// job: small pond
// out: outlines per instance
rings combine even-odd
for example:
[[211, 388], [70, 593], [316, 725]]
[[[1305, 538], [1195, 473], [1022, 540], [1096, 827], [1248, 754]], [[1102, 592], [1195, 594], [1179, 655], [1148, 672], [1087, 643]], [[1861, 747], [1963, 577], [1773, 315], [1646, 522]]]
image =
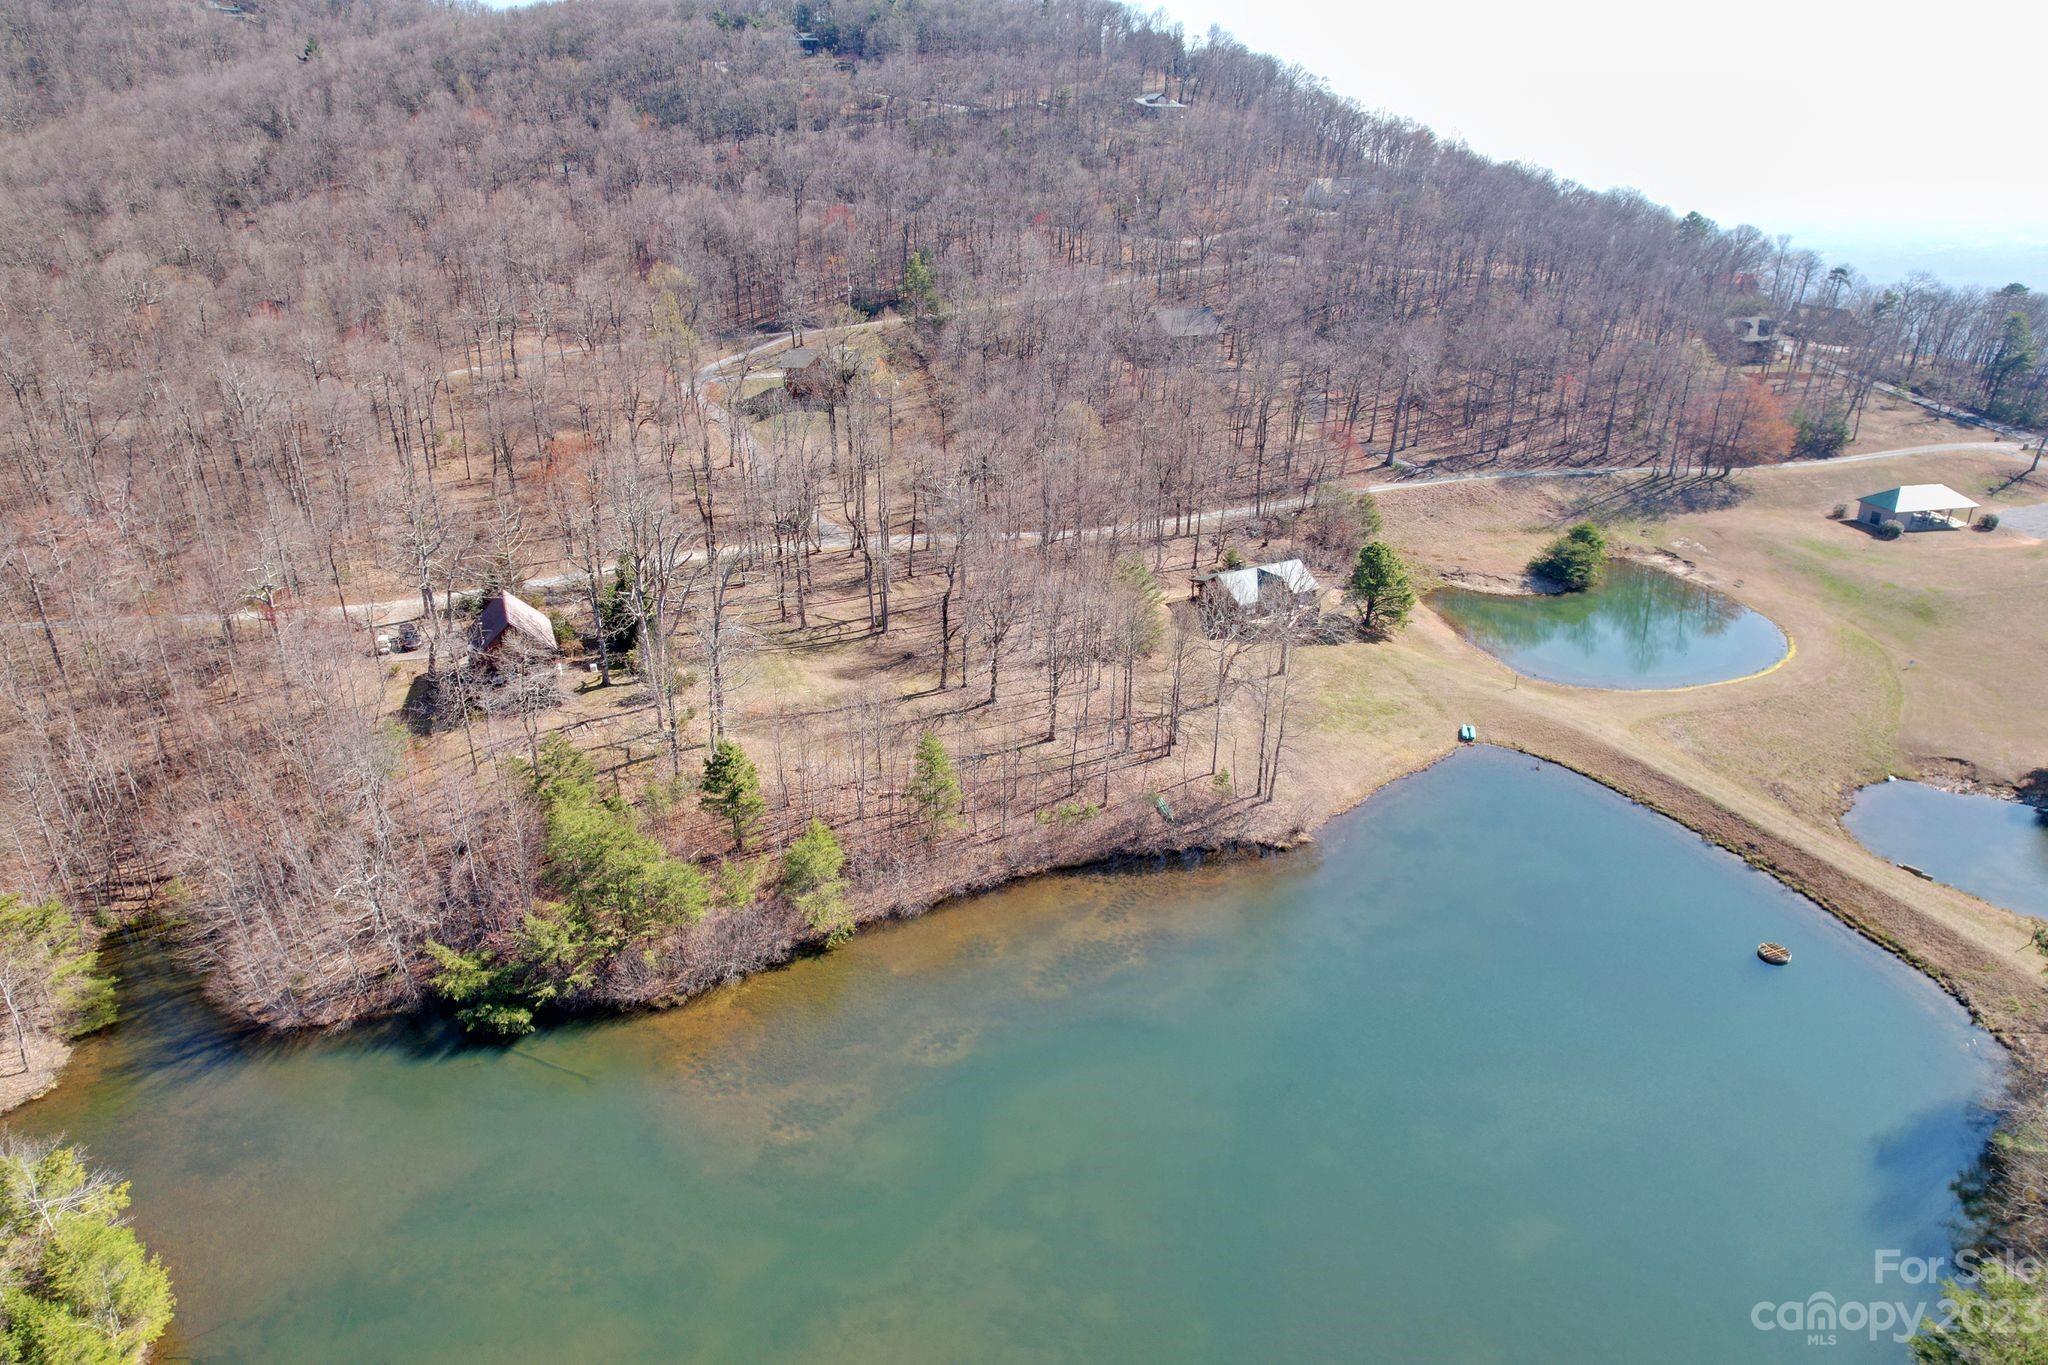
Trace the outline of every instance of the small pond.
[[2048, 822], [2034, 806], [1993, 796], [1952, 792], [1914, 782], [1896, 781], [1875, 784], [1859, 792], [1843, 823], [1867, 847], [1891, 861], [1917, 867], [1939, 881], [2014, 911], [2048, 918]]
[[1748, 677], [1769, 667], [1787, 655], [1787, 637], [1771, 619], [1700, 583], [1621, 559], [1610, 564], [1601, 585], [1587, 592], [1547, 596], [1504, 596], [1448, 587], [1431, 594], [1429, 601], [1465, 638], [1528, 677], [1575, 686], [1631, 690], [1679, 687]]

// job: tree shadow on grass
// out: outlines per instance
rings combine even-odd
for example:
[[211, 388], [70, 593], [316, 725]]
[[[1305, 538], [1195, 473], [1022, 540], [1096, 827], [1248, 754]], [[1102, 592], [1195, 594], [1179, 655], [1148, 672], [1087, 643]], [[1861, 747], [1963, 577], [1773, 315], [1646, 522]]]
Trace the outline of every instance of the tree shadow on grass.
[[[2036, 471], [2032, 467], [2017, 471], [2003, 481], [1991, 487], [1990, 494], [1993, 498], [2002, 496], [2017, 486], [2024, 484], [2032, 485], [2039, 482], [2032, 477]], [[2042, 483], [2044, 491], [2048, 491], [2048, 483]]]
[[1691, 476], [1676, 478], [1659, 473], [1630, 478], [1587, 491], [1567, 503], [1558, 516], [1558, 526], [1584, 520], [1659, 519], [1673, 515], [1727, 509], [1748, 500], [1751, 490], [1727, 478]]

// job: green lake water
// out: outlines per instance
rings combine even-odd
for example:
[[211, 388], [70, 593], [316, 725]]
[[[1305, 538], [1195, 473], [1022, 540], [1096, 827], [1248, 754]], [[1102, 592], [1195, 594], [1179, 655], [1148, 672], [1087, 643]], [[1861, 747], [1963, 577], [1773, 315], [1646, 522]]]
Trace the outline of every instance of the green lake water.
[[[135, 1222], [170, 1264], [182, 1303], [171, 1352], [209, 1360], [1651, 1359], [1814, 1358], [1802, 1336], [1752, 1326], [1757, 1303], [1931, 1298], [1925, 1286], [1873, 1283], [1876, 1251], [1945, 1255], [1960, 1225], [1953, 1185], [1981, 1145], [1997, 1050], [1944, 994], [1767, 878], [1673, 824], [1563, 770], [1483, 747], [1462, 751], [1333, 824], [1315, 850], [1251, 863], [1046, 878], [907, 922], [664, 1014], [553, 1029], [506, 1050], [472, 1049], [425, 1025], [289, 1043], [236, 1040], [162, 971], [130, 984], [127, 1022], [82, 1049], [62, 1087], [15, 1122], [76, 1140], [135, 1180]], [[1826, 1358], [1899, 1358], [1897, 1344], [1846, 1332]], [[1772, 970], [1752, 955], [1765, 937], [1791, 946], [1793, 966]]]
[[1652, 689], [1694, 685], [1750, 676], [1781, 660], [1789, 649], [1785, 634], [1768, 618], [1701, 584], [1627, 560], [1611, 561], [1601, 583], [1589, 591], [1551, 596], [1504, 596], [1448, 587], [1430, 594], [1429, 602], [1466, 638], [1526, 676], [1576, 686], [1619, 689]]
[[1897, 781], [1869, 785], [1858, 793], [1843, 822], [1862, 843], [1887, 859], [1916, 866], [1938, 880], [2020, 913], [2048, 917], [2048, 820], [2032, 805], [1987, 795], [1955, 793], [1913, 782]]

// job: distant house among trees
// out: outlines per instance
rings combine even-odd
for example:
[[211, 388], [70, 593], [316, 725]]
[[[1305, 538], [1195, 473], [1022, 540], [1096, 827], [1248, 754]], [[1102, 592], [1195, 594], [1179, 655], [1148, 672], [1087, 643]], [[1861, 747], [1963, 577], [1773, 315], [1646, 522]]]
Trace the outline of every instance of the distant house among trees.
[[1194, 341], [1214, 337], [1223, 330], [1222, 320], [1209, 306], [1166, 306], [1155, 309], [1155, 319], [1160, 329], [1169, 339], [1177, 341]]
[[1317, 209], [1337, 209], [1368, 191], [1370, 187], [1365, 179], [1360, 177], [1325, 177], [1309, 180], [1304, 192], [1304, 201], [1309, 207]]
[[785, 376], [806, 370], [820, 359], [820, 353], [817, 348], [806, 346], [794, 346], [783, 351], [776, 358]]
[[1226, 570], [1196, 578], [1195, 585], [1205, 611], [1221, 613], [1244, 619], [1261, 619], [1316, 603], [1322, 587], [1300, 559], [1291, 559], [1267, 564]]
[[1723, 318], [1723, 324], [1734, 348], [1734, 359], [1746, 363], [1766, 362], [1774, 358], [1783, 344], [1778, 319], [1762, 314], [1747, 314]]
[[1146, 93], [1135, 98], [1133, 102], [1142, 111], [1149, 115], [1155, 116], [1180, 112], [1186, 109], [1187, 105], [1166, 95], [1163, 91]]
[[1739, 344], [1767, 345], [1775, 341], [1777, 330], [1776, 320], [1763, 314], [1725, 318], [1724, 325]]
[[823, 406], [843, 400], [861, 371], [862, 361], [859, 353], [846, 346], [814, 347], [799, 346], [785, 351], [779, 357], [783, 374], [783, 391], [792, 402], [805, 407]]
[[515, 645], [552, 655], [557, 647], [552, 623], [545, 613], [511, 593], [500, 591], [486, 602], [470, 637], [472, 649], [476, 654], [490, 656]]

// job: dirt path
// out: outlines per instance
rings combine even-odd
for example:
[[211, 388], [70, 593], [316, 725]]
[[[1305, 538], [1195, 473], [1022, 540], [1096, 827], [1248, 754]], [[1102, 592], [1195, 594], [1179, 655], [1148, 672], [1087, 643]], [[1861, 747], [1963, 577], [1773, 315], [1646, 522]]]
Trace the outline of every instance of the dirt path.
[[[1442, 487], [1456, 484], [1581, 479], [1657, 474], [1663, 466], [1630, 465], [1581, 468], [1557, 468], [1456, 475], [1366, 484], [1366, 490], [1376, 495], [1414, 489]], [[1987, 441], [1920, 445], [1820, 459], [1793, 460], [1743, 469], [1743, 475], [1832, 467], [1929, 454], [1981, 451], [2021, 454], [2021, 446], [2011, 442]]]

